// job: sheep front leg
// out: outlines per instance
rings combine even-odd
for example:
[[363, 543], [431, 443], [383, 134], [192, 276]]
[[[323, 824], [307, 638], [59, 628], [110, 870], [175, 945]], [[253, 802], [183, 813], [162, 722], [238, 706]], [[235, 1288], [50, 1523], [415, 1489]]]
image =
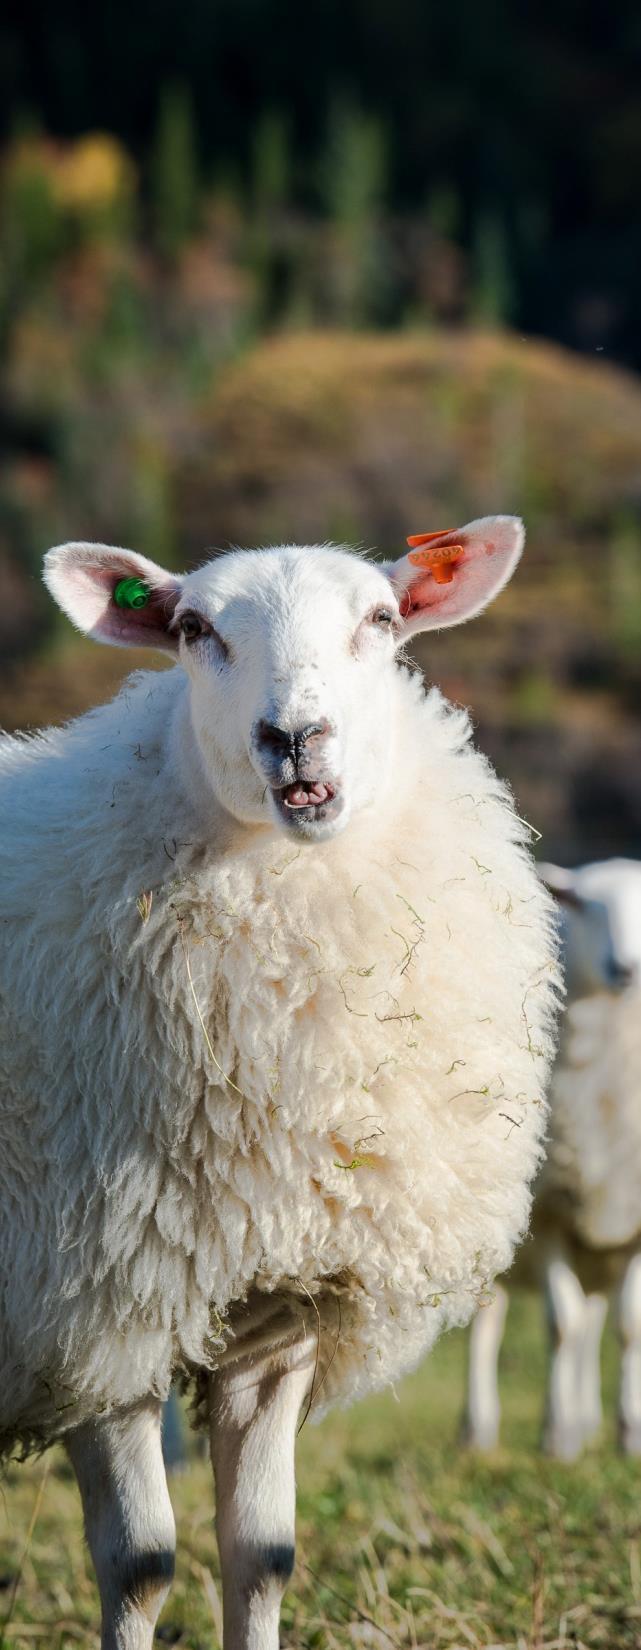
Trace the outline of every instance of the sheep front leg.
[[293, 1351], [232, 1364], [212, 1377], [210, 1385], [211, 1452], [216, 1484], [216, 1521], [223, 1588], [224, 1650], [278, 1650], [280, 1606], [283, 1590], [293, 1570], [295, 1530], [295, 1438], [299, 1412], [313, 1376], [315, 1347], [307, 1343]]
[[621, 1448], [629, 1455], [641, 1455], [641, 1255], [635, 1255], [628, 1265], [622, 1285], [619, 1301], [619, 1331], [621, 1354], [619, 1402], [619, 1439]]
[[603, 1419], [601, 1392], [601, 1342], [608, 1310], [607, 1296], [593, 1292], [587, 1296], [585, 1306], [585, 1324], [579, 1381], [580, 1412], [584, 1444], [591, 1442], [599, 1435]]
[[477, 1312], [470, 1329], [468, 1351], [468, 1373], [466, 1410], [463, 1425], [463, 1440], [473, 1448], [485, 1451], [496, 1448], [499, 1438], [500, 1416], [500, 1401], [498, 1381], [498, 1359], [503, 1336], [508, 1303], [507, 1291], [496, 1283], [492, 1300]]
[[548, 1263], [545, 1274], [546, 1299], [551, 1340], [546, 1418], [543, 1442], [548, 1453], [561, 1459], [572, 1460], [579, 1454], [584, 1440], [581, 1412], [581, 1373], [586, 1327], [586, 1298], [579, 1280], [568, 1264], [562, 1258], [555, 1258]]
[[96, 1571], [102, 1606], [101, 1650], [151, 1650], [156, 1621], [174, 1576], [175, 1524], [168, 1493], [162, 1455], [160, 1405], [151, 1400], [123, 1413], [81, 1427], [68, 1438], [67, 1447], [81, 1490], [87, 1539]]

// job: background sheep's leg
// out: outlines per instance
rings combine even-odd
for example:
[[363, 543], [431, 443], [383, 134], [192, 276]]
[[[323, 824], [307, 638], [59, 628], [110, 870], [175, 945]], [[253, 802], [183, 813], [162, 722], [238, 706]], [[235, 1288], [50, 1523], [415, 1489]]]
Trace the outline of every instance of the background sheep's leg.
[[577, 1456], [583, 1444], [583, 1433], [580, 1409], [580, 1381], [586, 1325], [586, 1298], [578, 1278], [564, 1259], [556, 1258], [548, 1263], [545, 1274], [546, 1300], [551, 1341], [547, 1401], [543, 1440], [547, 1452], [562, 1459], [571, 1460]]
[[479, 1310], [471, 1326], [468, 1345], [468, 1371], [466, 1409], [463, 1425], [463, 1438], [469, 1445], [480, 1450], [490, 1450], [498, 1445], [500, 1420], [500, 1402], [498, 1380], [498, 1359], [503, 1336], [508, 1303], [507, 1290], [497, 1284], [494, 1289], [493, 1299]]
[[165, 1477], [161, 1445], [160, 1404], [151, 1401], [121, 1414], [85, 1426], [70, 1436], [66, 1444], [81, 1489], [87, 1538], [97, 1575], [102, 1607], [102, 1650], [152, 1650], [155, 1623], [170, 1586], [174, 1567], [175, 1525]]
[[173, 1387], [163, 1408], [162, 1431], [163, 1455], [166, 1471], [170, 1473], [184, 1470], [188, 1463], [188, 1456], [185, 1435], [185, 1425], [176, 1391]]
[[231, 1365], [212, 1378], [210, 1403], [212, 1456], [216, 1486], [216, 1521], [223, 1586], [224, 1650], [278, 1650], [281, 1595], [293, 1569], [295, 1529], [295, 1437], [300, 1408], [313, 1376], [315, 1347], [307, 1344], [286, 1356], [275, 1355]]
[[635, 1255], [626, 1270], [619, 1298], [619, 1333], [621, 1345], [621, 1359], [619, 1401], [619, 1438], [621, 1446], [627, 1454], [641, 1455], [641, 1255]]
[[598, 1434], [602, 1426], [603, 1416], [601, 1396], [601, 1369], [600, 1358], [602, 1337], [608, 1310], [608, 1298], [598, 1293], [590, 1293], [585, 1301], [585, 1322], [583, 1344], [580, 1360], [579, 1379], [579, 1395], [581, 1423], [584, 1443], [592, 1441]]

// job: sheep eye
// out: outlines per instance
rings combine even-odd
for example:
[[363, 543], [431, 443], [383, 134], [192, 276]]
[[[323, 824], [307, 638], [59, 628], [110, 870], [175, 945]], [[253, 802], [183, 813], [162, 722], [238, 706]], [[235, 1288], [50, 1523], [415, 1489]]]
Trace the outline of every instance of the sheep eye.
[[179, 620], [179, 627], [181, 632], [187, 643], [193, 642], [204, 634], [207, 628], [198, 615], [192, 612], [182, 614]]
[[372, 615], [372, 622], [377, 625], [384, 627], [392, 625], [394, 616], [390, 609], [381, 608], [374, 611]]

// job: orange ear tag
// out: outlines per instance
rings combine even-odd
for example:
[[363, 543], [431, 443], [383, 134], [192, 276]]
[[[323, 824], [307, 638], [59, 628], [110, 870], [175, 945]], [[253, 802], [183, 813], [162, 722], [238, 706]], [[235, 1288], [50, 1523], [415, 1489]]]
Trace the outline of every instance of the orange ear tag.
[[444, 539], [450, 530], [442, 530], [434, 533], [408, 536], [407, 542], [411, 549], [408, 559], [411, 564], [426, 568], [432, 575], [436, 583], [441, 585], [451, 583], [454, 577], [456, 565], [463, 553], [464, 548], [462, 544], [438, 545], [432, 541]]
[[407, 536], [406, 542], [410, 548], [420, 547], [433, 542], [438, 539], [442, 539], [448, 536], [452, 529], [444, 529], [427, 533]]

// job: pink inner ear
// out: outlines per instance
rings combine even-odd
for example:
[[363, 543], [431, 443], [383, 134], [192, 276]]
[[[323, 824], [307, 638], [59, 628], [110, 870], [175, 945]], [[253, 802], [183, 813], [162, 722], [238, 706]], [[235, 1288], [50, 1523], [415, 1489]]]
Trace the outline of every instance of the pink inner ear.
[[[69, 576], [76, 586], [77, 598], [82, 601], [87, 613], [87, 631], [97, 640], [128, 646], [159, 646], [173, 651], [177, 645], [168, 629], [180, 594], [179, 582], [170, 578], [153, 583], [153, 563], [142, 567], [140, 562], [123, 556], [110, 558], [109, 563], [97, 562], [77, 566]], [[138, 609], [121, 608], [114, 600], [114, 591], [121, 579], [133, 577], [142, 577], [150, 589], [149, 601], [145, 607]]]
[[[468, 558], [465, 550], [470, 541], [464, 531], [459, 529], [408, 537], [407, 541], [411, 548], [406, 559], [408, 564], [420, 570], [412, 578], [399, 603], [402, 617], [409, 621], [412, 616], [442, 607], [451, 598], [452, 592], [442, 588], [452, 586]], [[490, 554], [494, 546], [482, 545]], [[473, 546], [478, 552], [480, 546]]]
[[121, 579], [131, 576], [132, 569], [127, 566], [123, 572], [100, 570], [100, 582], [109, 593], [109, 601], [96, 628], [96, 633], [103, 638], [123, 642], [129, 645], [148, 645], [161, 637], [166, 637], [166, 646], [172, 639], [167, 633], [180, 594], [179, 585], [169, 580], [166, 584], [151, 587], [148, 605], [139, 609], [122, 608], [114, 601], [114, 591]]
[[441, 595], [434, 587], [449, 586], [454, 582], [459, 565], [465, 560], [465, 534], [459, 530], [446, 530], [422, 535], [411, 535], [406, 541], [411, 547], [406, 561], [413, 567], [425, 570], [413, 578], [401, 603], [401, 611], [404, 617], [441, 605]]
[[399, 606], [408, 631], [454, 625], [481, 611], [509, 578], [519, 556], [523, 540], [522, 526], [516, 518], [494, 516], [452, 530], [413, 536], [407, 540], [412, 549], [390, 573], [393, 583], [400, 587]]
[[[402, 594], [399, 600], [399, 607], [402, 619], [409, 620], [414, 616], [442, 605], [444, 595], [442, 582], [435, 580], [431, 571], [420, 572], [413, 578], [411, 583]], [[452, 584], [454, 574], [446, 582]]]

